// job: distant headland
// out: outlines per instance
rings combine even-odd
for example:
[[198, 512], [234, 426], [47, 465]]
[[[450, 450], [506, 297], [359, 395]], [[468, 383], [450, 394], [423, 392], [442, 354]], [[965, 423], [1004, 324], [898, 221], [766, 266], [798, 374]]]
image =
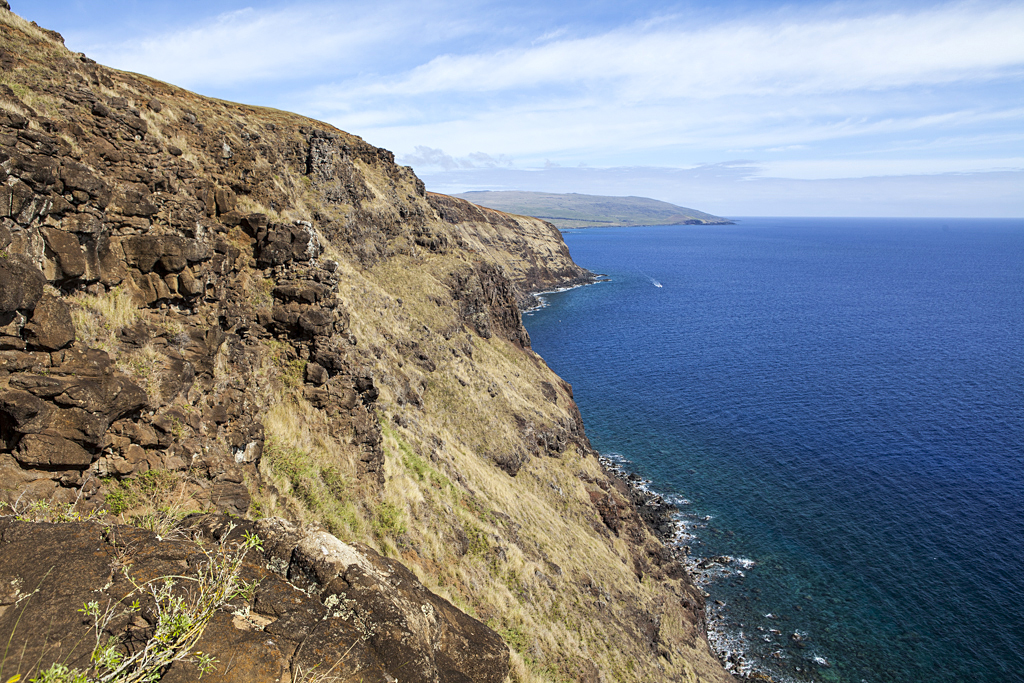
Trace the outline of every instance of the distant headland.
[[455, 195], [475, 204], [509, 213], [540, 218], [549, 222], [562, 229], [567, 228], [657, 225], [729, 225], [732, 221], [696, 210], [649, 198], [630, 196], [626, 197], [591, 195], [571, 193], [567, 194], [521, 191], [474, 191]]

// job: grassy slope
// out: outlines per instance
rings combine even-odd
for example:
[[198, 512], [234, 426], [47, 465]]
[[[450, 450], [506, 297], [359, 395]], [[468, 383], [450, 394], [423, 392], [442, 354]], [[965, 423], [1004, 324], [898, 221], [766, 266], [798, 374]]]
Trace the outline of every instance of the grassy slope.
[[575, 194], [564, 194], [518, 191], [476, 191], [455, 195], [479, 205], [519, 215], [532, 216], [546, 220], [561, 228], [657, 225], [672, 225], [696, 222], [707, 224], [728, 223], [726, 219], [692, 209], [644, 197], [621, 197]]

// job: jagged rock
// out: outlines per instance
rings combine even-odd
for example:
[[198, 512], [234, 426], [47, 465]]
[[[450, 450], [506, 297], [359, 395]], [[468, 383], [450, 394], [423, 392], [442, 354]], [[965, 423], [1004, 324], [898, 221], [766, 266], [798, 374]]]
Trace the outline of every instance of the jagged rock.
[[46, 281], [41, 271], [29, 263], [25, 257], [17, 254], [8, 254], [0, 257], [0, 313], [11, 313], [18, 310], [32, 311], [43, 294], [43, 286]]
[[62, 361], [45, 369], [47, 374], [19, 372], [0, 384], [0, 419], [3, 440], [12, 448], [18, 444], [16, 459], [26, 467], [82, 469], [90, 465], [111, 422], [144, 407], [147, 399], [143, 390], [122, 376], [115, 375], [109, 357], [100, 351], [80, 352], [67, 350], [59, 352]]
[[309, 362], [305, 368], [305, 380], [308, 382], [317, 386], [321, 386], [327, 382], [329, 378], [327, 371], [320, 365], [314, 362]]
[[[205, 630], [196, 648], [217, 657], [219, 664], [204, 680], [255, 683], [294, 679], [300, 669], [324, 671], [332, 667], [339, 680], [392, 681], [398, 679], [415, 683], [502, 683], [509, 670], [509, 652], [497, 634], [426, 589], [407, 568], [362, 547], [347, 546], [323, 531], [309, 534], [281, 520], [263, 520], [255, 529], [264, 540], [266, 555], [250, 552], [243, 567], [243, 579], [259, 581], [252, 602], [219, 612]], [[142, 603], [141, 620], [112, 620], [107, 635], [120, 635], [128, 643], [141, 643], [151, 635], [152, 602], [146, 594], [134, 594], [129, 579], [117, 568], [127, 548], [132, 555], [128, 574], [142, 580], [187, 574], [209, 557], [192, 541], [159, 539], [154, 533], [121, 526], [106, 528], [94, 523], [34, 524], [0, 517], [0, 538], [6, 551], [0, 557], [0, 573], [4, 578], [0, 606], [19, 605], [19, 609], [0, 609], [0, 629], [9, 636], [7, 665], [27, 679], [56, 660], [72, 667], [86, 667], [94, 639], [90, 634], [91, 625], [78, 611], [84, 602], [139, 597]], [[207, 546], [216, 538], [230, 545], [251, 523], [229, 531], [228, 517], [205, 517], [188, 519], [192, 533], [206, 532]], [[194, 664], [178, 662], [160, 678], [171, 683], [197, 680]], [[272, 570], [290, 573], [308, 571], [319, 581], [304, 593]], [[60, 547], [60, 561], [55, 561], [50, 549]], [[47, 637], [55, 633], [69, 634], [67, 638]]]
[[122, 240], [121, 244], [127, 263], [146, 275], [155, 271], [166, 273], [179, 273], [190, 264], [210, 259], [209, 249], [196, 241], [170, 235], [158, 236], [144, 236], [135, 236]]
[[58, 350], [70, 344], [75, 338], [75, 331], [70, 309], [66, 302], [49, 294], [44, 294], [36, 305], [30, 320], [24, 328], [24, 334], [27, 341], [35, 347], [50, 350]]
[[28, 434], [21, 439], [15, 457], [21, 464], [28, 467], [45, 468], [59, 467], [65, 469], [69, 468], [82, 469], [89, 466], [94, 459], [93, 455], [74, 442], [60, 437], [41, 434]]
[[94, 200], [99, 208], [105, 209], [110, 201], [110, 189], [106, 182], [99, 178], [86, 166], [80, 163], [66, 159], [61, 169], [60, 179], [63, 183], [66, 191], [72, 192], [77, 191], [86, 193], [88, 197]]
[[279, 285], [273, 288], [273, 295], [278, 298], [288, 301], [296, 301], [300, 303], [317, 303], [331, 294], [331, 288], [316, 282], [300, 282]]
[[278, 224], [269, 224], [268, 227], [260, 229], [256, 236], [258, 244], [257, 266], [263, 268], [282, 265], [290, 261], [308, 261], [320, 253], [320, 247], [307, 226], [301, 225], [290, 226]]
[[41, 230], [48, 248], [53, 252], [60, 270], [60, 279], [71, 279], [78, 278], [85, 274], [87, 265], [86, 259], [78, 240], [70, 234], [61, 230], [50, 228], [42, 228]]
[[[339, 616], [350, 615], [359, 628], [354, 635], [364, 637], [382, 669], [411, 682], [448, 681], [501, 682], [508, 672], [508, 651], [498, 635], [429, 591], [403, 565], [383, 557], [363, 545], [348, 545], [323, 531], [302, 536], [290, 554], [287, 571], [290, 580], [316, 594]], [[342, 634], [314, 633], [307, 645], [316, 658], [311, 661], [330, 661], [329, 650]], [[266, 534], [272, 529], [282, 529], [291, 539], [297, 536], [295, 528], [278, 519], [257, 524], [257, 531]], [[281, 557], [279, 546], [275, 552]]]
[[[97, 217], [89, 213], [78, 213], [65, 217], [62, 221], [62, 227], [67, 231], [73, 233], [79, 233], [94, 234], [99, 232], [102, 228], [102, 223]], [[44, 235], [48, 233], [52, 229], [44, 229]], [[58, 250], [54, 249], [55, 253]]]

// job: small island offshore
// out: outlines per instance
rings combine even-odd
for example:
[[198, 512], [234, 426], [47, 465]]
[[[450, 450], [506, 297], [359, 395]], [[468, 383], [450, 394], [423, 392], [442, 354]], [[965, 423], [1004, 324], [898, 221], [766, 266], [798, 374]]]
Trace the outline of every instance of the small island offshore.
[[665, 507], [608, 469], [590, 445], [571, 389], [532, 349], [520, 315], [539, 292], [591, 282], [594, 275], [575, 264], [554, 225], [427, 192], [422, 181], [388, 152], [327, 124], [286, 112], [211, 99], [148, 77], [111, 69], [66, 48], [60, 34], [24, 20], [0, 0], [0, 538], [1, 681], [198, 680], [225, 683], [362, 681], [367, 683], [722, 682], [733, 680], [707, 646], [705, 596], [686, 573], [677, 551], [658, 538]]
[[566, 194], [520, 191], [473, 191], [454, 195], [472, 203], [512, 214], [536, 217], [549, 222], [560, 228], [652, 226], [657, 225], [732, 225], [732, 221], [696, 210], [645, 197], [627, 197], [592, 195], [570, 193]]

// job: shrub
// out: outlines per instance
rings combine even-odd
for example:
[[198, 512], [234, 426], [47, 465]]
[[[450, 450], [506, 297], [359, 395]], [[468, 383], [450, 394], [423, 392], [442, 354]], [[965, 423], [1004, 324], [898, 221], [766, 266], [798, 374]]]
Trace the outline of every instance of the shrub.
[[385, 502], [378, 505], [374, 510], [374, 517], [372, 523], [373, 532], [375, 536], [382, 540], [387, 537], [398, 537], [405, 533], [407, 529], [402, 518], [402, 511], [396, 506], [389, 502]]

